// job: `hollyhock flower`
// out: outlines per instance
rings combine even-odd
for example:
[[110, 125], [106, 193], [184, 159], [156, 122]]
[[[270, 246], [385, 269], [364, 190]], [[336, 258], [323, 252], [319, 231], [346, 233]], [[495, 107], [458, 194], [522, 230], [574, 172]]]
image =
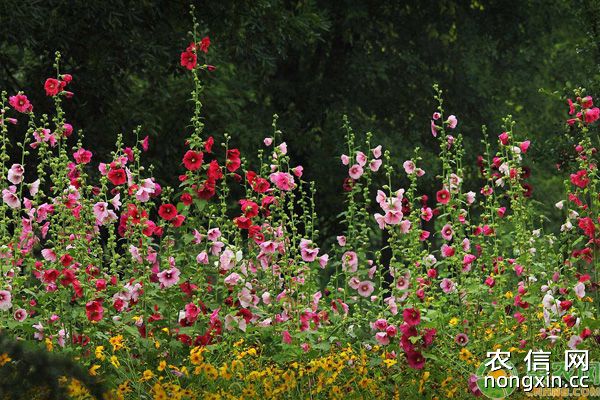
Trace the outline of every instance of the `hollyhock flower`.
[[410, 326], [415, 326], [420, 324], [421, 318], [420, 312], [418, 309], [412, 308], [407, 308], [403, 310], [403, 318], [406, 324]]
[[583, 230], [585, 235], [589, 237], [591, 240], [595, 236], [595, 232], [596, 228], [593, 220], [589, 217], [584, 217], [586, 218], [580, 218], [579, 221], [578, 226]]
[[180, 63], [181, 65], [189, 70], [192, 70], [196, 67], [197, 63], [197, 57], [195, 53], [191, 51], [185, 51], [181, 53], [180, 59]]
[[108, 179], [110, 180], [113, 185], [118, 186], [126, 183], [127, 181], [127, 176], [125, 171], [123, 168], [119, 168], [113, 169], [111, 168], [107, 175]]
[[292, 172], [296, 177], [301, 178], [303, 174], [303, 167], [301, 166], [297, 166], [293, 168], [292, 167]]
[[371, 160], [369, 164], [369, 167], [372, 172], [377, 172], [381, 166], [382, 164], [382, 160], [376, 159], [372, 160]]
[[265, 137], [263, 141], [264, 145], [268, 147], [268, 146], [272, 146], [270, 145], [272, 144], [274, 139], [271, 137]]
[[450, 194], [448, 190], [446, 189], [442, 189], [437, 192], [436, 195], [437, 202], [441, 204], [446, 204], [449, 202], [450, 198]]
[[23, 322], [27, 317], [27, 311], [21, 308], [20, 308], [16, 310], [13, 315], [14, 319], [19, 322]]
[[456, 288], [455, 283], [451, 280], [447, 278], [443, 278], [440, 284], [441, 289], [447, 294], [452, 293], [454, 292]]
[[525, 154], [530, 146], [530, 141], [528, 140], [521, 143], [520, 143], [519, 147], [523, 154]]
[[441, 248], [441, 250], [442, 256], [446, 258], [451, 257], [455, 254], [455, 250], [453, 247], [446, 245], [448, 244], [443, 244]]
[[171, 204], [162, 204], [159, 208], [158, 213], [160, 217], [168, 221], [173, 220], [177, 215], [177, 210], [175, 206]]
[[455, 340], [454, 341], [459, 345], [464, 347], [465, 346], [468, 344], [469, 340], [468, 336], [464, 333], [460, 333], [455, 336]]
[[355, 164], [351, 166], [348, 173], [349, 173], [349, 175], [352, 179], [357, 180], [362, 176], [364, 172], [362, 167], [358, 164]]
[[97, 301], [97, 300], [87, 302], [85, 307], [86, 309], [86, 315], [88, 320], [97, 322], [101, 320], [102, 320], [104, 311], [101, 302]]
[[362, 168], [367, 162], [367, 157], [363, 152], [359, 151], [358, 151], [356, 157], [356, 161]]
[[577, 346], [583, 342], [583, 340], [581, 336], [577, 335], [572, 335], [569, 340], [568, 344], [567, 345], [569, 348], [573, 350], [577, 348]]
[[403, 163], [403, 167], [406, 173], [409, 175], [414, 173], [416, 167], [414, 162], [410, 160], [408, 160]]
[[374, 290], [374, 286], [373, 282], [369, 281], [363, 281], [359, 283], [358, 289], [357, 289], [359, 294], [364, 297], [368, 297], [372, 294]]
[[17, 190], [16, 186], [10, 186], [9, 189], [3, 189], [2, 194], [3, 201], [11, 208], [16, 209], [21, 207], [21, 202], [17, 195], [16, 194]]
[[28, 113], [32, 111], [33, 107], [29, 101], [26, 95], [20, 93], [14, 96], [10, 96], [9, 100], [9, 104], [17, 111], [23, 113]]
[[7, 179], [12, 183], [15, 185], [19, 184], [22, 182], [24, 173], [24, 167], [20, 164], [13, 164], [9, 170], [7, 175]]
[[501, 143], [501, 144], [506, 146], [508, 143], [510, 139], [510, 138], [507, 132], [503, 132], [499, 135], [499, 139]]
[[343, 254], [342, 259], [342, 269], [346, 272], [353, 273], [357, 271], [358, 263], [358, 258], [356, 253], [352, 251], [348, 251]]
[[202, 38], [199, 44], [198, 45], [198, 49], [203, 52], [206, 53], [208, 52], [209, 47], [211, 43], [210, 39], [207, 35], [206, 37]]
[[300, 244], [301, 255], [302, 259], [306, 262], [311, 262], [315, 260], [318, 255], [319, 249], [320, 248], [313, 247], [313, 243], [309, 240], [305, 239], [301, 239]]
[[160, 283], [160, 287], [161, 289], [170, 287], [177, 284], [179, 281], [180, 274], [180, 270], [174, 266], [169, 269], [158, 273], [157, 276]]
[[433, 121], [434, 120], [438, 120], [441, 116], [442, 115], [438, 112], [434, 112], [432, 116]]
[[390, 342], [390, 339], [386, 332], [378, 332], [375, 334], [375, 338], [378, 343], [385, 346], [386, 344], [387, 346]]
[[444, 240], [448, 241], [452, 240], [452, 239], [454, 232], [451, 225], [449, 224], [445, 224], [441, 231], [441, 234]]
[[61, 88], [60, 82], [56, 79], [52, 78], [48, 78], [45, 82], [44, 87], [47, 96], [54, 96], [58, 94], [60, 92]]
[[288, 330], [282, 332], [282, 339], [283, 343], [287, 344], [291, 344], [292, 342], [292, 337]]
[[346, 155], [342, 154], [344, 155], [341, 155], [341, 161], [343, 165], [349, 165], [350, 159], [350, 157]]
[[570, 179], [573, 184], [581, 188], [584, 188], [588, 186], [589, 180], [586, 170], [581, 170], [576, 173], [570, 175]]
[[194, 171], [198, 170], [201, 166], [203, 161], [203, 152], [197, 152], [192, 150], [188, 150], [185, 154], [183, 159], [183, 163], [186, 169], [191, 170], [189, 171]]
[[410, 230], [412, 223], [409, 221], [411, 220], [404, 220], [400, 222], [400, 232], [404, 234], [407, 234]]
[[377, 159], [381, 157], [382, 153], [382, 147], [383, 146], [379, 145], [372, 149], [372, 153], [375, 158]]
[[346, 245], [346, 237], [342, 235], [343, 236], [337, 236], [336, 239], [339, 245], [340, 246], [342, 247]]
[[410, 351], [406, 353], [407, 362], [410, 368], [417, 369], [419, 370], [423, 368], [425, 364], [425, 359], [423, 355], [419, 352], [415, 351]]
[[446, 121], [447, 125], [448, 123], [449, 128], [454, 129], [457, 125], [458, 121], [455, 115], [450, 115]]
[[584, 118], [586, 123], [592, 123], [596, 121], [600, 118], [600, 108], [596, 107], [592, 108], [584, 111]]
[[10, 292], [6, 290], [0, 290], [0, 310], [5, 311], [9, 310], [12, 306], [12, 302], [11, 301], [12, 297]]
[[573, 288], [575, 293], [577, 297], [581, 299], [584, 297], [585, 297], [585, 284], [582, 282], [578, 282]]
[[431, 128], [431, 133], [433, 137], [437, 137], [437, 128], [434, 121], [432, 120], [431, 119], [430, 130]]
[[276, 172], [269, 175], [270, 180], [279, 190], [288, 191], [292, 190], [295, 186], [294, 178], [291, 174], [282, 172]]
[[92, 152], [81, 148], [80, 149], [76, 151], [73, 155], [73, 156], [75, 160], [78, 164], [88, 164], [91, 160], [92, 156]]
[[241, 280], [241, 276], [238, 274], [234, 272], [229, 275], [224, 279], [224, 283], [230, 286], [234, 286]]

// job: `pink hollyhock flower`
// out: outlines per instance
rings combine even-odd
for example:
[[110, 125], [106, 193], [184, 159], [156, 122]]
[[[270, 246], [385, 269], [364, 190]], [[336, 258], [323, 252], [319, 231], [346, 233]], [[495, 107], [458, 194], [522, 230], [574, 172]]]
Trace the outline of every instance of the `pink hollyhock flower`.
[[158, 279], [160, 283], [160, 288], [167, 288], [179, 283], [180, 271], [177, 267], [171, 267], [170, 269], [160, 272], [157, 275]]
[[369, 164], [369, 167], [372, 172], [377, 172], [380, 168], [382, 164], [382, 160], [376, 159], [372, 160], [371, 160]]
[[54, 96], [58, 94], [61, 90], [61, 86], [60, 82], [56, 79], [52, 78], [48, 78], [45, 82], [44, 87], [47, 96]]
[[449, 128], [454, 129], [457, 125], [458, 121], [455, 115], [450, 115], [446, 121], [447, 125], [448, 123]]
[[441, 116], [442, 115], [438, 112], [434, 112], [432, 116], [433, 121], [434, 120], [438, 120]]
[[280, 152], [282, 155], [286, 155], [288, 150], [286, 142], [282, 142], [277, 148]]
[[97, 202], [93, 207], [93, 212], [96, 218], [97, 224], [101, 224], [103, 220], [105, 220], [108, 216], [108, 203], [104, 202]]
[[367, 162], [367, 157], [363, 152], [359, 151], [358, 150], [356, 157], [356, 161], [361, 167], [365, 165]]
[[350, 160], [349, 156], [342, 154], [341, 157], [341, 161], [343, 165], [349, 165]]
[[346, 237], [344, 236], [337, 236], [336, 238], [339, 245], [339, 246], [343, 246], [342, 247], [346, 245]]
[[434, 121], [432, 119], [431, 122], [431, 133], [433, 137], [437, 137], [437, 128]]
[[288, 330], [282, 332], [282, 339], [283, 343], [290, 344], [292, 343], [292, 337]]
[[525, 154], [530, 146], [530, 141], [528, 140], [523, 142], [518, 146], [523, 154]]
[[453, 247], [446, 245], [448, 244], [443, 244], [441, 248], [441, 252], [443, 257], [448, 258], [446, 257], [451, 257], [455, 254], [455, 250]]
[[390, 209], [390, 210], [385, 213], [384, 219], [385, 223], [391, 225], [396, 225], [400, 223], [402, 219], [403, 215], [401, 211], [399, 210]]
[[149, 147], [149, 136], [145, 136], [141, 141], [141, 145], [144, 152], [148, 151]]
[[342, 269], [346, 272], [348, 272], [353, 273], [357, 271], [358, 263], [358, 258], [356, 253], [352, 251], [348, 251], [343, 254], [342, 259]]
[[416, 167], [414, 162], [410, 160], [408, 160], [403, 163], [403, 167], [406, 173], [409, 174], [409, 175], [414, 173]]
[[233, 286], [237, 284], [240, 281], [241, 277], [240, 275], [234, 272], [235, 273], [232, 273], [224, 279], [224, 283], [228, 285]]
[[517, 321], [520, 324], [524, 323], [526, 319], [525, 318], [520, 312], [515, 312], [513, 316]]
[[455, 336], [455, 340], [454, 340], [458, 345], [463, 346], [463, 347], [467, 345], [469, 341], [468, 335], [467, 335], [464, 333], [460, 333]]
[[443, 278], [440, 284], [441, 289], [447, 294], [452, 293], [454, 292], [456, 288], [455, 283], [451, 280], [447, 278]]
[[412, 225], [412, 223], [408, 220], [404, 220], [400, 222], [400, 229], [401, 233], [406, 234], [409, 232]]
[[379, 145], [378, 146], [373, 149], [372, 148], [372, 153], [375, 158], [380, 158], [382, 153], [382, 147], [383, 146]]
[[583, 341], [582, 337], [578, 335], [572, 335], [567, 345], [570, 349], [576, 349], [578, 345], [582, 343]]
[[454, 232], [451, 225], [449, 224], [445, 224], [447, 225], [444, 225], [441, 231], [441, 234], [444, 240], [448, 241], [452, 240], [452, 239]]
[[272, 146], [270, 145], [272, 144], [274, 139], [271, 137], [267, 137], [263, 139], [263, 141], [264, 145], [268, 147], [268, 146]]
[[387, 326], [388, 328], [388, 323], [386, 319], [378, 319], [373, 323], [371, 324], [371, 328], [375, 330], [386, 330]]
[[33, 107], [29, 101], [26, 95], [20, 93], [14, 96], [10, 96], [9, 100], [9, 104], [17, 111], [23, 113], [28, 113], [32, 111]]
[[573, 184], [578, 187], [583, 188], [587, 187], [589, 180], [586, 170], [581, 170], [576, 173], [570, 175], [570, 179]]
[[140, 183], [139, 188], [136, 192], [136, 199], [142, 202], [146, 202], [150, 200], [151, 195], [155, 194], [156, 190], [156, 184], [151, 178], [147, 178]]
[[467, 193], [466, 194], [466, 200], [468, 205], [469, 205], [473, 204], [475, 200], [476, 194], [476, 193], [471, 191]]
[[72, 125], [68, 123], [64, 123], [62, 129], [63, 127], [63, 133], [65, 137], [70, 137], [73, 131], [73, 127]]
[[417, 351], [410, 351], [406, 353], [407, 361], [409, 367], [415, 369], [419, 369], [419, 370], [423, 368], [425, 364], [425, 359], [423, 355], [419, 352]]
[[3, 189], [2, 193], [3, 201], [11, 208], [16, 209], [21, 207], [21, 202], [16, 194], [17, 190], [18, 189], [14, 186], [10, 186], [9, 189]]
[[27, 311], [21, 308], [20, 308], [16, 310], [13, 315], [14, 319], [19, 322], [23, 322], [27, 317]]
[[196, 260], [199, 264], [202, 264], [206, 265], [210, 262], [209, 261], [208, 255], [206, 251], [203, 251], [197, 255]]
[[403, 318], [405, 322], [408, 326], [415, 326], [420, 324], [421, 318], [420, 312], [418, 309], [412, 308], [407, 308], [403, 310]]
[[306, 262], [313, 262], [316, 258], [318, 256], [319, 248], [313, 248], [314, 245], [313, 245], [312, 241], [305, 239], [301, 239], [300, 244], [301, 255], [302, 259]]
[[579, 282], [575, 285], [574, 290], [574, 291], [577, 297], [581, 299], [584, 297], [585, 297], [585, 285], [583, 282]]
[[296, 177], [301, 178], [303, 174], [303, 167], [301, 166], [297, 166], [292, 169], [292, 172]]
[[509, 141], [510, 138], [507, 132], [503, 132], [499, 135], [499, 139], [502, 145], [507, 145]]
[[29, 189], [30, 195], [34, 198], [39, 191], [39, 187], [41, 182], [40, 179], [37, 179], [37, 180], [31, 183]]
[[269, 175], [269, 178], [272, 183], [276, 185], [277, 188], [283, 191], [288, 191], [292, 190], [295, 186], [294, 178], [291, 174], [282, 172], [276, 172]]
[[325, 268], [328, 263], [329, 259], [329, 255], [328, 254], [324, 254], [318, 258], [318, 262], [321, 268]]
[[13, 184], [16, 185], [21, 183], [23, 179], [24, 171], [24, 167], [20, 164], [13, 164], [9, 170], [7, 175], [7, 179]]
[[374, 216], [375, 219], [380, 229], [385, 229], [386, 226], [385, 217], [379, 213], [375, 213]]
[[363, 175], [364, 171], [362, 167], [358, 164], [355, 164], [351, 166], [349, 170], [349, 175], [352, 179], [356, 180], [358, 179]]
[[375, 334], [375, 338], [378, 343], [385, 346], [386, 344], [387, 346], [390, 342], [390, 339], [387, 334], [386, 332], [378, 332]]
[[360, 282], [357, 289], [359, 294], [364, 297], [368, 297], [372, 294], [374, 290], [374, 286], [373, 282], [369, 281], [363, 281], [361, 282]]
[[421, 218], [425, 221], [429, 221], [431, 220], [433, 216], [433, 212], [431, 208], [427, 207], [423, 207], [425, 208], [421, 208]]
[[6, 311], [12, 307], [12, 303], [11, 301], [12, 297], [10, 292], [6, 290], [0, 290], [0, 310], [5, 311]]

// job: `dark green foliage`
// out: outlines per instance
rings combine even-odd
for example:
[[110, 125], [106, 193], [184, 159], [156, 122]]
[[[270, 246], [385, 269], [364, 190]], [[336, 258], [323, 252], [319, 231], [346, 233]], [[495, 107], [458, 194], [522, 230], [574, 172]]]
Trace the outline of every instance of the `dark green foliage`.
[[[341, 183], [346, 172], [336, 156], [343, 152], [341, 117], [347, 113], [356, 131], [373, 130], [374, 142], [390, 149], [399, 166], [416, 144], [423, 148], [426, 161], [435, 151], [428, 124], [433, 108], [431, 84], [437, 81], [445, 92], [447, 112], [457, 115], [468, 151], [465, 163], [473, 163], [480, 149], [481, 124], [488, 124], [488, 136], [493, 139], [500, 133], [502, 116], [513, 114], [521, 139], [532, 139], [534, 197], [554, 196], [560, 183], [552, 168], [566, 148], [546, 149], [564, 129], [559, 117], [565, 110], [564, 89], [586, 84], [596, 89], [600, 56], [598, 45], [600, 7], [596, 1], [584, 0], [574, 2], [522, 0], [420, 1], [303, 1], [261, 0], [253, 1], [203, 1], [195, 5], [201, 28], [214, 41], [207, 60], [219, 68], [207, 76], [204, 100], [207, 132], [219, 139], [225, 131], [233, 136], [232, 142], [250, 159], [264, 136], [270, 133], [271, 116], [275, 113], [296, 161], [304, 165], [308, 178], [317, 180], [319, 210], [326, 220], [321, 232], [332, 236]], [[179, 172], [191, 107], [189, 102], [190, 74], [179, 66], [179, 55], [189, 42], [188, 1], [57, 1], [29, 2], [5, 0], [0, 3], [0, 86], [10, 91], [25, 90], [39, 111], [52, 103], [43, 94], [43, 81], [50, 75], [54, 50], [61, 50], [66, 70], [76, 77], [71, 88], [77, 94], [67, 110], [76, 129], [85, 129], [84, 145], [94, 151], [96, 162], [109, 153], [117, 132], [130, 133], [135, 126], [142, 125], [142, 134], [151, 134], [150, 159], [160, 180], [174, 183]], [[430, 193], [438, 189], [432, 182], [437, 172], [427, 168], [434, 163], [425, 165]], [[539, 92], [542, 87], [552, 96]]]

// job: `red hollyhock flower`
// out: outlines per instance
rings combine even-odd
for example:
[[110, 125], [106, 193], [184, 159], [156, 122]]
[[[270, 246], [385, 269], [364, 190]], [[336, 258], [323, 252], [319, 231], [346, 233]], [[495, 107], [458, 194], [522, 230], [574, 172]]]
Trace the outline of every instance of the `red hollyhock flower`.
[[448, 190], [447, 189], [443, 189], [439, 191], [438, 191], [436, 195], [437, 202], [441, 204], [446, 204], [449, 202], [450, 198], [450, 194]]
[[17, 111], [23, 113], [27, 113], [32, 111], [33, 107], [31, 103], [29, 101], [26, 95], [22, 94], [18, 94], [14, 96], [10, 96], [9, 100], [9, 104]]
[[120, 168], [116, 169], [112, 169], [108, 172], [107, 176], [113, 185], [117, 186], [126, 183], [127, 177], [124, 169], [123, 168]]
[[584, 218], [580, 218], [579, 221], [578, 225], [590, 239], [594, 239], [593, 238], [595, 234], [595, 225], [593, 221], [590, 217], [586, 217]]
[[214, 187], [214, 182], [215, 182], [223, 177], [223, 173], [221, 169], [221, 168], [216, 160], [212, 160], [210, 164], [209, 165], [207, 172], [208, 179], [212, 182]]
[[201, 199], [207, 200], [214, 196], [215, 194], [215, 182], [209, 178], [209, 179], [204, 182], [196, 191], [197, 196]]
[[181, 65], [189, 70], [193, 70], [196, 67], [197, 63], [197, 57], [195, 53], [191, 51], [186, 51], [181, 53], [181, 59], [180, 61]]
[[189, 193], [185, 193], [181, 195], [180, 199], [184, 205], [188, 206], [192, 204], [193, 200], [191, 195]]
[[214, 138], [211, 136], [209, 136], [205, 142], [204, 145], [205, 152], [210, 153], [212, 152], [212, 148], [214, 144]]
[[46, 93], [47, 96], [53, 96], [57, 95], [60, 91], [61, 90], [61, 86], [60, 82], [56, 79], [52, 78], [48, 78], [45, 83], [44, 86]]
[[208, 49], [211, 43], [210, 38], [207, 36], [203, 38], [202, 39], [198, 46], [198, 49], [203, 52], [206, 53], [208, 52]]
[[188, 150], [185, 154], [183, 159], [183, 163], [186, 168], [191, 171], [196, 171], [201, 167], [203, 160], [203, 152], [197, 152], [192, 150]]
[[258, 206], [255, 202], [248, 200], [239, 200], [240, 206], [241, 204], [241, 209], [245, 216], [249, 218], [252, 218], [258, 215], [258, 211], [259, 207]]
[[418, 309], [412, 308], [407, 308], [403, 310], [403, 318], [406, 323], [410, 326], [415, 326], [419, 324], [420, 322], [420, 312]]
[[585, 188], [588, 185], [589, 181], [586, 170], [580, 170], [575, 174], [571, 174], [570, 177], [571, 182], [575, 185], [581, 188]]
[[102, 320], [104, 311], [102, 306], [100, 302], [95, 300], [93, 301], [89, 301], [86, 305], [86, 315], [89, 321], [97, 321], [95, 322]]
[[180, 227], [183, 223], [185, 220], [185, 216], [180, 214], [178, 214], [172, 221], [172, 225], [175, 227]]
[[240, 157], [240, 153], [238, 149], [232, 149], [227, 151], [227, 157], [226, 166], [229, 172], [233, 172], [235, 171], [240, 167], [241, 163]]
[[565, 315], [563, 318], [563, 320], [567, 326], [568, 327], [570, 328], [574, 326], [577, 321], [577, 318], [572, 315], [568, 314], [570, 315]]
[[158, 213], [160, 217], [168, 221], [173, 220], [177, 215], [177, 210], [175, 206], [171, 204], [162, 204], [159, 208]]
[[242, 216], [234, 218], [235, 225], [236, 224], [237, 225], [239, 229], [248, 229], [251, 227], [252, 223], [251, 219], [243, 216]]

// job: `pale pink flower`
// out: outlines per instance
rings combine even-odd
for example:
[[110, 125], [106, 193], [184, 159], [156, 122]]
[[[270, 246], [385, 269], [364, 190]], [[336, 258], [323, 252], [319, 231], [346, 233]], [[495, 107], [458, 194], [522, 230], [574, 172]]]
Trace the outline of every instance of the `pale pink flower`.
[[352, 251], [348, 251], [343, 254], [342, 259], [342, 268], [344, 271], [352, 273], [357, 271], [358, 263], [358, 258], [356, 253]]
[[282, 155], [286, 155], [288, 150], [286, 142], [282, 142], [278, 147], [278, 148]]
[[447, 125], [448, 123], [449, 128], [454, 129], [457, 125], [458, 121], [455, 115], [450, 115], [446, 121]]
[[265, 137], [263, 141], [264, 145], [268, 147], [269, 145], [270, 147], [273, 142], [273, 138], [271, 137]]
[[306, 262], [313, 262], [316, 258], [318, 256], [319, 248], [314, 248], [313, 245], [312, 241], [305, 239], [301, 239], [300, 245], [301, 255], [302, 259]]
[[572, 335], [567, 345], [570, 349], [576, 349], [578, 345], [582, 343], [583, 341], [583, 339], [578, 335]]
[[363, 281], [361, 282], [360, 282], [357, 289], [359, 294], [364, 297], [368, 297], [372, 294], [374, 290], [374, 286], [373, 282], [369, 281]]
[[17, 190], [18, 189], [14, 186], [10, 186], [9, 189], [4, 189], [2, 192], [2, 196], [4, 203], [5, 203], [11, 208], [16, 209], [21, 207], [21, 202], [16, 194]]
[[33, 197], [37, 196], [36, 195], [39, 191], [39, 187], [41, 182], [40, 179], [37, 179], [37, 180], [30, 184], [29, 191], [31, 196]]
[[384, 345], [384, 346], [389, 344], [390, 343], [390, 339], [387, 334], [386, 332], [378, 332], [375, 334], [375, 338], [379, 344]]
[[349, 156], [343, 154], [342, 156], [341, 154], [341, 161], [343, 165], [349, 165], [350, 160]]
[[470, 191], [466, 193], [466, 200], [468, 205], [470, 205], [474, 203], [476, 194], [475, 192]]
[[578, 282], [574, 287], [574, 291], [577, 297], [581, 299], [584, 297], [585, 297], [585, 284], [582, 282]]
[[453, 281], [447, 278], [443, 278], [440, 284], [441, 289], [447, 294], [455, 291], [456, 287]]
[[235, 273], [232, 273], [224, 279], [224, 283], [228, 285], [233, 286], [237, 284], [240, 281], [241, 277], [240, 275], [234, 272]]
[[382, 164], [382, 160], [376, 159], [372, 160], [371, 160], [369, 164], [369, 167], [372, 172], [377, 172], [381, 166]]
[[155, 194], [156, 186], [152, 179], [148, 178], [143, 180], [139, 186], [139, 188], [136, 193], [136, 199], [141, 202], [145, 202], [149, 201], [150, 195]]
[[197, 255], [196, 260], [199, 264], [203, 264], [206, 265], [210, 262], [209, 261], [208, 255], [206, 251], [202, 251]]
[[400, 223], [402, 219], [403, 215], [401, 211], [392, 209], [390, 209], [390, 210], [386, 212], [384, 219], [385, 223], [391, 225], [396, 225]]
[[318, 262], [321, 268], [325, 268], [328, 263], [329, 259], [329, 255], [328, 254], [324, 254], [318, 258]]
[[375, 213], [374, 216], [375, 219], [380, 229], [385, 229], [386, 226], [385, 217], [379, 213]]
[[336, 238], [339, 245], [339, 246], [343, 246], [342, 247], [346, 245], [346, 237], [342, 235], [338, 236]]
[[6, 290], [0, 290], [0, 310], [5, 311], [9, 310], [12, 306], [12, 302], [11, 301], [12, 297], [10, 292]]
[[361, 167], [365, 165], [367, 162], [367, 157], [363, 152], [359, 151], [358, 150], [356, 157], [356, 161]]
[[27, 311], [21, 308], [20, 308], [16, 310], [13, 315], [14, 319], [19, 322], [23, 322], [27, 317]]
[[96, 218], [96, 224], [101, 225], [103, 220], [108, 217], [108, 203], [104, 202], [97, 202], [93, 207], [93, 211], [94, 215]]
[[7, 175], [7, 179], [12, 183], [15, 185], [19, 184], [22, 182], [24, 173], [24, 169], [22, 165], [20, 164], [13, 164], [9, 170]]
[[349, 169], [349, 176], [353, 179], [357, 180], [358, 179], [362, 176], [364, 172], [362, 167], [358, 164], [353, 164]]
[[410, 160], [408, 160], [403, 163], [403, 167], [406, 173], [410, 175], [411, 174], [415, 172], [415, 169], [416, 167], [414, 162]]
[[375, 158], [380, 158], [382, 153], [382, 147], [383, 146], [379, 145], [378, 146], [372, 149], [372, 153]]
[[412, 224], [409, 220], [403, 220], [400, 224], [400, 229], [401, 233], [406, 234], [410, 231]]
[[441, 116], [442, 115], [438, 112], [434, 112], [432, 116], [433, 121], [434, 120], [438, 120]]
[[431, 133], [433, 137], [437, 137], [437, 128], [434, 121], [432, 119], [431, 122]]

